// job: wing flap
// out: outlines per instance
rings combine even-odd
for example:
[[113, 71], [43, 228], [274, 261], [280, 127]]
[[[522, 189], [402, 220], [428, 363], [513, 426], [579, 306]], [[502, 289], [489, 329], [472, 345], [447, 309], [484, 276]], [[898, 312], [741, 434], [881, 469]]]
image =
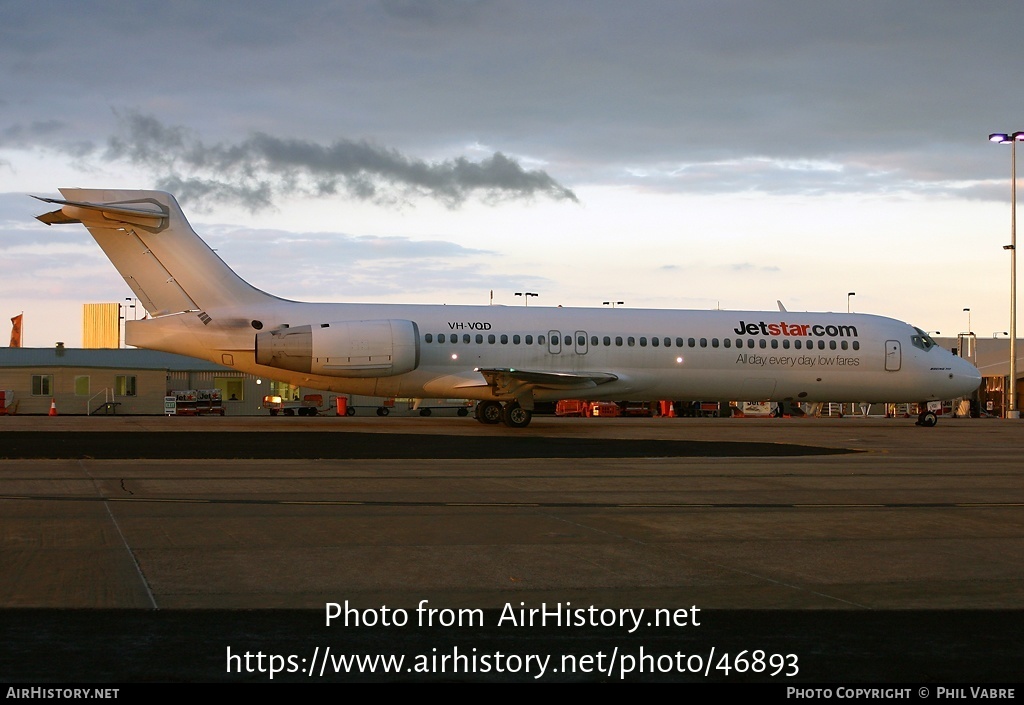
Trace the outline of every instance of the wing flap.
[[509, 382], [514, 382], [552, 389], [575, 390], [593, 388], [599, 385], [617, 380], [617, 375], [604, 372], [568, 372], [523, 370], [515, 368], [476, 368], [476, 371], [483, 375], [489, 385], [500, 388], [509, 386]]

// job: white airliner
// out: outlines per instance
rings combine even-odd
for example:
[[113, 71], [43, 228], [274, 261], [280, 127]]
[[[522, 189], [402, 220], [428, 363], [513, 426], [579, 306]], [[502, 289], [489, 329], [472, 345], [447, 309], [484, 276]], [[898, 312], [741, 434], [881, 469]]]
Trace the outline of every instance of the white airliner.
[[[282, 299], [258, 290], [237, 276], [194, 232], [173, 196], [160, 191], [60, 189], [64, 199], [39, 198], [61, 208], [37, 217], [46, 224], [81, 223], [87, 228], [149, 313], [149, 319], [126, 322], [126, 344], [201, 358], [248, 373], [303, 386], [359, 395], [477, 399], [477, 419], [519, 428], [529, 425], [535, 402], [565, 399], [610, 400], [695, 400], [917, 402], [954, 399], [972, 393], [981, 383], [976, 367], [936, 345], [924, 331], [894, 319], [864, 314], [807, 313], [777, 312], [310, 303]], [[934, 426], [936, 414], [924, 411], [918, 422]]]

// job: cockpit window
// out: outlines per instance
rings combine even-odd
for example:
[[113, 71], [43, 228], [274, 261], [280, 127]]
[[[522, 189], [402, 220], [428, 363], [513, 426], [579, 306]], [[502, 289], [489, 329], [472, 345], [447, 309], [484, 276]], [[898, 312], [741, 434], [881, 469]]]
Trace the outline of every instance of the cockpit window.
[[912, 344], [916, 347], [925, 351], [927, 351], [936, 346], [938, 344], [924, 331], [915, 327], [914, 329], [917, 333], [917, 335], [912, 336]]

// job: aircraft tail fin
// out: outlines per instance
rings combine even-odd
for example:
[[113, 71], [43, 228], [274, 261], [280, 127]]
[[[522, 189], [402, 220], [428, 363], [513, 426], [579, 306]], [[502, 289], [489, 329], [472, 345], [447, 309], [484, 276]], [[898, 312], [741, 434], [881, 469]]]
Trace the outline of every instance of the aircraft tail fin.
[[193, 230], [173, 195], [159, 191], [74, 189], [59, 189], [66, 200], [35, 197], [45, 202], [60, 205], [58, 210], [38, 216], [38, 220], [47, 224], [81, 223], [86, 227], [149, 313], [154, 316], [185, 311], [204, 311], [211, 308], [252, 304], [274, 297], [251, 286], [230, 269]]

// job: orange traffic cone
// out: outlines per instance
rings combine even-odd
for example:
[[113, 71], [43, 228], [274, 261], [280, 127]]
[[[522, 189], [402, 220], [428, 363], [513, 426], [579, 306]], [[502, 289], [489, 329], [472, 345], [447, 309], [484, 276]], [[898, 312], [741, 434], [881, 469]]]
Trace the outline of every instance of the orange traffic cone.
[[56, 407], [55, 400], [55, 398], [51, 398], [51, 406], [49, 412], [49, 416], [57, 416], [58, 414]]

